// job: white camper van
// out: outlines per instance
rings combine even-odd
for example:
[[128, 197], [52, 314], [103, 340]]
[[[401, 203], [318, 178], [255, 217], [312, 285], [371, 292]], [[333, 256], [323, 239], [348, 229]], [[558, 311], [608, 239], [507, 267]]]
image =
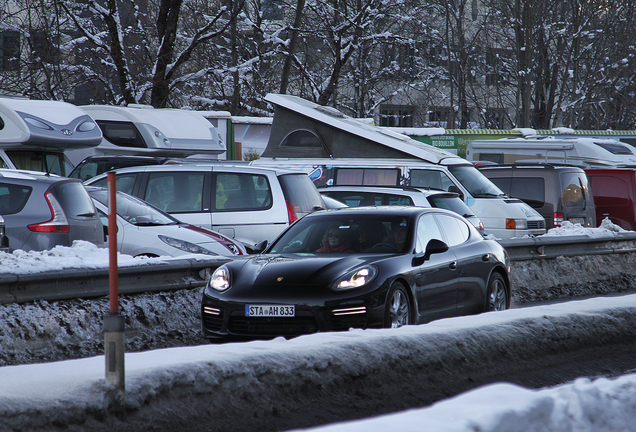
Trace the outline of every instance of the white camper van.
[[499, 164], [509, 164], [517, 162], [562, 163], [580, 166], [584, 168], [617, 167], [636, 167], [636, 155], [633, 147], [612, 139], [586, 138], [558, 138], [551, 136], [532, 136], [524, 138], [506, 138], [495, 140], [474, 140], [467, 144], [466, 157], [469, 161], [487, 161]]
[[345, 185], [390, 186], [413, 186], [458, 193], [484, 225], [486, 233], [501, 239], [545, 234], [545, 220], [540, 214], [525, 203], [518, 199], [508, 197], [471, 164], [460, 158], [451, 158], [440, 164], [432, 164], [422, 160], [412, 159], [350, 159], [346, 158], [320, 159], [275, 158], [277, 159], [259, 159], [250, 163], [256, 166], [275, 166], [281, 168], [301, 170], [307, 173], [317, 186]]
[[265, 99], [275, 107], [274, 118], [267, 147], [261, 158], [250, 163], [254, 165], [276, 166], [301, 170], [307, 172], [317, 185], [340, 184], [354, 185], [375, 184], [427, 187], [461, 193], [464, 200], [483, 223], [489, 234], [501, 239], [531, 235], [545, 234], [545, 221], [541, 215], [522, 201], [508, 197], [469, 162], [449, 152], [415, 140], [405, 135], [350, 117], [331, 107], [324, 106], [290, 95], [268, 94]]
[[185, 157], [197, 154], [218, 155], [225, 152], [226, 148], [216, 128], [202, 116], [192, 111], [164, 108], [156, 109], [151, 106], [134, 104], [126, 107], [107, 105], [89, 105], [79, 107], [98, 123], [104, 138], [98, 146], [89, 150], [68, 152], [69, 157], [75, 165], [86, 157], [94, 155], [135, 155], [177, 157]]
[[68, 175], [74, 166], [66, 156], [65, 152], [81, 149], [88, 149], [96, 146], [102, 141], [102, 133], [91, 117], [75, 106], [65, 102], [45, 100], [33, 100], [15, 97], [0, 97], [0, 168], [20, 169], [46, 172], [64, 176]]

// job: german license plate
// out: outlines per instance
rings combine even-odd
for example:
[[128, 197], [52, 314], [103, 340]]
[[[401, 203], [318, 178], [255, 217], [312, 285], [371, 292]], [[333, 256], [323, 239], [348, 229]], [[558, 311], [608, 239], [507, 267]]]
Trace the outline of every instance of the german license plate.
[[585, 222], [585, 219], [583, 218], [570, 218], [569, 221], [573, 224], [581, 224], [583, 226]]
[[256, 317], [295, 317], [295, 306], [291, 306], [287, 305], [283, 306], [279, 305], [245, 305], [245, 316]]

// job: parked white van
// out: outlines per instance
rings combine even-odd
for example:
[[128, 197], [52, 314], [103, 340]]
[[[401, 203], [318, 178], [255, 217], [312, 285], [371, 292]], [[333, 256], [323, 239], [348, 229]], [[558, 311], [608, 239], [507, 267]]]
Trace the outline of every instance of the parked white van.
[[65, 176], [69, 174], [73, 167], [72, 163], [66, 156], [64, 152], [75, 149], [89, 149], [97, 146], [102, 141], [102, 133], [92, 118], [74, 105], [65, 102], [46, 100], [32, 100], [20, 97], [0, 97], [0, 168], [20, 169], [45, 172]]
[[249, 164], [256, 166], [270, 166], [306, 172], [318, 187], [335, 185], [400, 186], [410, 186], [458, 193], [475, 214], [483, 223], [486, 233], [501, 239], [545, 234], [545, 220], [539, 213], [521, 200], [508, 197], [476, 168], [471, 163], [456, 157], [447, 165], [435, 165], [421, 160], [411, 159], [315, 159], [277, 158], [275, 159], [259, 159]]
[[166, 108], [156, 109], [148, 105], [132, 104], [128, 106], [94, 105], [80, 106], [99, 126], [103, 134], [103, 139], [96, 148], [66, 152], [73, 163], [77, 164], [87, 157], [94, 155], [135, 155], [177, 157], [185, 157], [196, 154], [218, 155], [225, 152], [226, 146], [215, 127], [201, 115], [193, 111]]
[[636, 155], [632, 146], [610, 139], [586, 138], [557, 138], [553, 136], [531, 136], [523, 138], [506, 138], [495, 140], [474, 140], [468, 143], [466, 151], [466, 158], [470, 161], [488, 161], [500, 164], [511, 164], [517, 162], [536, 162], [556, 164], [567, 164], [580, 166], [584, 168], [615, 167], [636, 167]]

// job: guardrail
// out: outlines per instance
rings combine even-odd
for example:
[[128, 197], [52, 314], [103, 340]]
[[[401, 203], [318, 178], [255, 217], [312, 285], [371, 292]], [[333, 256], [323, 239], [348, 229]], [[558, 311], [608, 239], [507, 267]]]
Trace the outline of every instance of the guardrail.
[[[42, 273], [24, 274], [0, 274], [0, 304], [21, 303], [37, 300], [51, 301], [104, 296], [109, 295], [109, 271], [107, 266], [103, 269], [67, 269]], [[118, 285], [120, 294], [134, 294], [200, 287], [206, 283], [208, 275], [230, 258], [211, 258], [207, 260], [183, 258], [141, 265], [118, 268]]]
[[[109, 294], [109, 273], [107, 267], [103, 269], [68, 269], [31, 274], [0, 274], [0, 304], [17, 303], [39, 300], [52, 301], [105, 296]], [[621, 254], [636, 252], [636, 232], [608, 233], [598, 237], [580, 236], [543, 236], [532, 238], [520, 238], [498, 241], [507, 249], [512, 262], [553, 259], [559, 256], [570, 256]], [[118, 270], [119, 294], [133, 294], [174, 290], [201, 287], [206, 283], [208, 275], [221, 265], [231, 259], [218, 257], [207, 260], [195, 259], [173, 259], [161, 262], [120, 268]]]
[[497, 241], [508, 250], [511, 261], [522, 261], [555, 258], [559, 256], [572, 256], [618, 254], [636, 252], [636, 231], [603, 234], [596, 237], [592, 237], [584, 235], [568, 236], [541, 236], [533, 238], [521, 238]]

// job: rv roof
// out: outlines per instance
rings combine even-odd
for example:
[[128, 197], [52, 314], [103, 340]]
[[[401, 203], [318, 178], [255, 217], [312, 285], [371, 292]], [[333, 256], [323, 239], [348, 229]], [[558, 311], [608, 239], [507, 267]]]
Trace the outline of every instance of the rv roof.
[[369, 124], [364, 121], [350, 117], [334, 108], [319, 105], [296, 96], [277, 94], [268, 94], [264, 99], [272, 104], [278, 105], [331, 126], [365, 138], [385, 146], [390, 147], [413, 156], [433, 163], [437, 163], [446, 158], [458, 158], [454, 154], [420, 142], [409, 137], [381, 127]]
[[47, 100], [37, 100], [8, 98], [0, 98], [0, 112], [5, 111], [4, 107], [14, 111], [18, 111], [30, 114], [36, 117], [43, 118], [60, 125], [65, 125], [77, 118], [86, 115], [83, 111], [74, 105], [66, 102]]
[[3, 125], [0, 137], [0, 143], [3, 148], [13, 148], [18, 145], [22, 150], [28, 147], [39, 150], [50, 149], [60, 151], [66, 149], [96, 147], [102, 139], [102, 133], [93, 120], [83, 111], [74, 105], [65, 102], [48, 100], [33, 100], [21, 98], [12, 98], [0, 97], [0, 119]]
[[212, 136], [210, 130], [215, 128], [200, 115], [198, 115], [191, 111], [165, 108], [159, 109], [148, 108], [148, 106], [140, 107], [128, 107], [103, 105], [80, 106], [85, 111], [95, 120], [126, 121], [138, 123], [145, 123], [159, 130], [169, 139], [210, 139], [219, 138]]

